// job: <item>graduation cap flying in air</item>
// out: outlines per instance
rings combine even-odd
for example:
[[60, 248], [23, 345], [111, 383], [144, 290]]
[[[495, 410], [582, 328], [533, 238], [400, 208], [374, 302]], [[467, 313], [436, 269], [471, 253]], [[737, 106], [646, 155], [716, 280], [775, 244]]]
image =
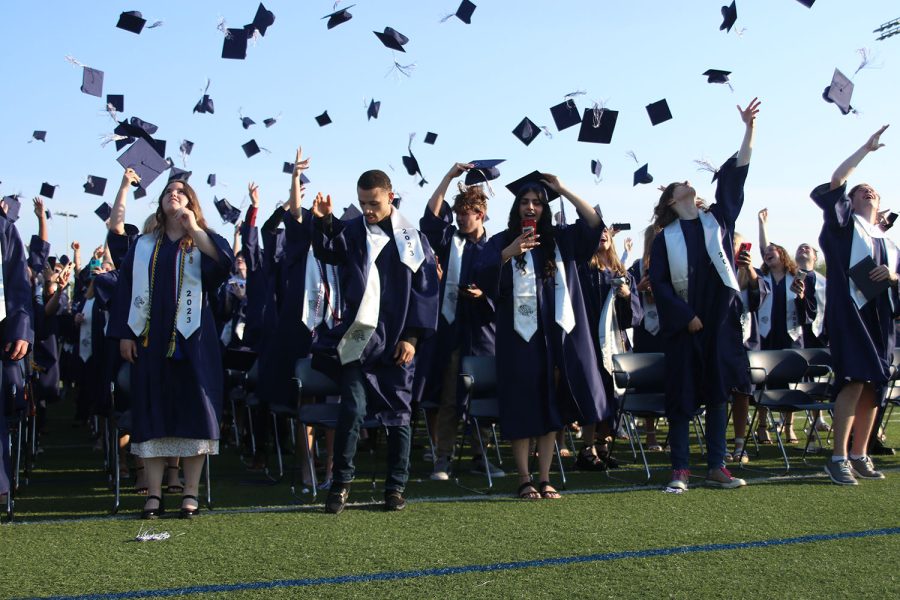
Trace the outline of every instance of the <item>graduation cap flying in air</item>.
[[402, 161], [407, 173], [411, 176], [417, 175], [420, 177], [419, 186], [422, 187], [428, 183], [425, 179], [422, 173], [418, 162], [411, 149], [412, 142], [415, 137], [415, 133], [411, 133], [409, 137], [408, 151], [410, 155], [402, 157]]

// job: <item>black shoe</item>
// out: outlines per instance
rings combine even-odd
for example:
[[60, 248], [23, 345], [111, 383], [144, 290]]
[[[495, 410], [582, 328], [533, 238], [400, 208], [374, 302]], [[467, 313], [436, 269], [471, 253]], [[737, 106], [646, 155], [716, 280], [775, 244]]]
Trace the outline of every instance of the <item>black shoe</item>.
[[325, 509], [327, 513], [338, 514], [344, 510], [348, 500], [350, 489], [348, 484], [333, 483], [325, 503]]
[[585, 471], [606, 471], [606, 465], [596, 456], [587, 449], [585, 449], [578, 453], [575, 462], [575, 466], [578, 470]]
[[198, 515], [200, 511], [199, 501], [197, 497], [193, 495], [183, 495], [182, 498], [182, 505], [185, 500], [193, 500], [197, 502], [197, 507], [192, 509], [188, 508], [182, 507], [180, 511], [180, 518], [185, 519], [190, 519]]
[[895, 455], [895, 451], [892, 447], [885, 446], [883, 442], [877, 439], [875, 439], [871, 444], [870, 442], [867, 452], [868, 455], [885, 456]]
[[385, 492], [385, 510], [390, 511], [398, 511], [402, 510], [406, 507], [407, 503], [400, 490], [389, 490]]
[[601, 448], [596, 448], [598, 459], [604, 463], [607, 469], [615, 469], [619, 468], [619, 462], [613, 457], [611, 455], [607, 447]]
[[146, 501], [157, 500], [158, 504], [156, 508], [148, 509], [144, 508], [141, 514], [141, 519], [146, 520], [151, 520], [160, 518], [164, 513], [163, 499], [161, 497], [154, 495], [149, 495]]

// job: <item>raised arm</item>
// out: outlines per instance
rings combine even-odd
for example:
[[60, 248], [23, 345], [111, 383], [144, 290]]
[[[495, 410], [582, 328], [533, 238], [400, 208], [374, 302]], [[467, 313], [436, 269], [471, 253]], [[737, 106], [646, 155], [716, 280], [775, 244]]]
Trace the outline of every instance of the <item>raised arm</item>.
[[34, 207], [34, 212], [38, 220], [39, 226], [39, 238], [44, 242], [49, 242], [49, 238], [45, 208], [43, 201], [40, 197], [36, 197], [33, 199]]
[[593, 208], [585, 201], [563, 185], [557, 176], [546, 173], [542, 173], [543, 178], [542, 183], [561, 195], [569, 201], [575, 208], [579, 216], [584, 219], [591, 228], [599, 227], [602, 222], [601, 218]]
[[82, 269], [82, 265], [80, 253], [80, 244], [78, 241], [74, 241], [70, 244], [73, 251], [73, 258], [75, 273], [80, 273]]
[[765, 250], [769, 244], [769, 238], [767, 232], [767, 222], [768, 214], [767, 208], [761, 209], [758, 214], [759, 228], [759, 252], [763, 257], [765, 254]]
[[446, 195], [447, 191], [452, 180], [458, 177], [471, 168], [472, 164], [460, 163], [455, 163], [443, 178], [436, 188], [428, 202], [427, 208], [437, 217], [441, 217], [441, 207]]
[[838, 166], [832, 175], [830, 185], [831, 190], [837, 189], [845, 184], [851, 174], [866, 155], [879, 149], [885, 145], [880, 142], [880, 136], [890, 125], [884, 125], [867, 140], [867, 142], [858, 149]]
[[752, 148], [755, 135], [755, 122], [756, 116], [759, 111], [760, 101], [755, 97], [744, 110], [739, 105], [737, 106], [742, 120], [745, 124], [745, 131], [741, 146], [737, 157], [736, 166], [740, 167], [748, 165], [750, 161], [752, 152]]
[[113, 233], [119, 235], [124, 235], [125, 215], [127, 200], [127, 196], [132, 184], [140, 182], [140, 178], [133, 169], [127, 168], [123, 175], [118, 192], [111, 211], [108, 228]]
[[290, 195], [290, 211], [293, 218], [300, 222], [302, 219], [301, 206], [301, 202], [304, 195], [304, 187], [301, 180], [302, 172], [309, 168], [309, 158], [302, 159], [302, 148], [298, 147], [292, 176]]
[[241, 249], [241, 228], [243, 225], [243, 221], [239, 221], [235, 225], [232, 246], [233, 255], [237, 256]]

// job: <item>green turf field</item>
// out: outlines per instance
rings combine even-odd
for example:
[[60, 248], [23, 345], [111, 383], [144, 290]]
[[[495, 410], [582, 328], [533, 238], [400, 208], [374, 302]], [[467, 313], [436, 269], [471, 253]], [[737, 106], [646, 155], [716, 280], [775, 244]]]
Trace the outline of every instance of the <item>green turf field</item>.
[[[900, 588], [900, 517], [900, 456], [877, 462], [888, 469], [888, 480], [846, 489], [832, 485], [820, 474], [822, 457], [813, 457], [805, 467], [793, 447], [793, 478], [775, 478], [781, 467], [775, 448], [768, 447], [739, 475], [752, 480], [749, 487], [729, 492], [698, 487], [680, 496], [659, 491], [668, 476], [665, 454], [653, 454], [654, 481], [647, 487], [633, 464], [626, 464], [614, 475], [568, 473], [568, 492], [562, 500], [520, 501], [511, 498], [516, 482], [512, 475], [498, 481], [494, 494], [483, 496], [449, 482], [430, 482], [421, 449], [414, 450], [413, 475], [407, 494], [412, 501], [405, 512], [386, 514], [373, 503], [382, 493], [371, 488], [372, 457], [364, 454], [350, 502], [358, 503], [336, 518], [318, 508], [293, 502], [286, 482], [272, 483], [244, 468], [234, 448], [226, 447], [213, 463], [214, 510], [190, 522], [166, 518], [150, 524], [173, 535], [166, 541], [138, 543], [131, 540], [146, 523], [135, 519], [144, 498], [126, 493], [119, 516], [106, 517], [112, 504], [99, 452], [93, 451], [85, 430], [70, 428], [65, 406], [54, 409], [32, 479], [18, 496], [16, 522], [0, 526], [0, 597], [100, 594], [170, 590], [205, 597], [417, 598], [628, 597], [724, 598], [757, 595], [786, 598], [893, 597]], [[714, 546], [793, 538], [804, 538], [784, 545], [741, 548]], [[818, 540], [809, 536], [870, 531], [888, 529], [870, 537]], [[586, 562], [513, 565], [507, 563], [573, 557]], [[460, 483], [483, 492], [484, 478], [465, 473]], [[310, 579], [375, 575], [312, 585]], [[900, 422], [889, 428], [889, 441], [897, 445]], [[650, 556], [614, 553], [659, 550]], [[445, 575], [433, 569], [467, 567]], [[179, 497], [168, 497], [169, 505], [177, 509]], [[630, 458], [627, 448], [620, 446], [619, 457]], [[703, 465], [697, 453], [697, 474]]]

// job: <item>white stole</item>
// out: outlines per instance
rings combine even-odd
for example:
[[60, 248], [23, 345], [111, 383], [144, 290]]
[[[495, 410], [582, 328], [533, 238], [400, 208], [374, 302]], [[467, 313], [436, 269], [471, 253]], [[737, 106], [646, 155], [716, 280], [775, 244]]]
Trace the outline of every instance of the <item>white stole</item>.
[[[537, 330], [538, 320], [537, 295], [537, 280], [532, 252], [525, 252], [525, 269], [519, 268], [513, 263], [514, 321], [514, 328], [525, 341], [529, 341]], [[555, 294], [555, 320], [566, 333], [570, 333], [575, 325], [574, 311], [571, 302], [571, 297], [567, 286], [565, 267], [560, 255], [558, 247], [554, 255], [556, 269], [554, 290]]]
[[5, 249], [0, 241], [0, 321], [6, 318], [7, 312], [6, 307], [5, 290], [3, 276], [3, 256], [5, 253]]
[[[153, 252], [156, 244], [156, 235], [142, 235], [137, 241], [135, 249], [132, 273], [132, 295], [128, 318], [128, 325], [135, 335], [140, 336], [149, 317], [150, 311], [150, 272], [152, 265]], [[193, 244], [190, 251], [184, 256], [184, 270], [182, 284], [178, 290], [178, 308], [176, 316], [176, 329], [186, 339], [199, 329], [201, 321], [202, 286], [201, 271], [201, 251]], [[182, 259], [183, 249], [179, 248], [175, 261], [175, 277], [178, 277], [178, 270]]]
[[327, 312], [325, 304], [327, 282], [322, 279], [319, 263], [315, 258], [311, 246], [306, 256], [303, 298], [301, 304], [301, 321], [311, 333], [321, 324]]
[[626, 351], [619, 328], [616, 307], [616, 292], [617, 286], [612, 286], [605, 300], [601, 313], [598, 326], [598, 339], [602, 355], [601, 358], [603, 366], [607, 373], [612, 374], [614, 369], [613, 362], [613, 356]]
[[[643, 326], [646, 331], [652, 335], [657, 335], [660, 330], [659, 316], [657, 307], [654, 301], [649, 299], [653, 297], [651, 293], [641, 292], [642, 296], [644, 312], [643, 321]], [[639, 274], [642, 279], [644, 275], [644, 261], [642, 257], [639, 261]]]
[[[391, 239], [378, 224], [367, 225], [366, 246], [367, 250], [366, 285], [355, 319], [338, 343], [337, 350], [342, 366], [360, 359], [378, 324], [381, 295], [381, 285], [376, 260]], [[394, 240], [401, 260], [411, 271], [416, 272], [425, 260], [424, 250], [418, 233], [412, 226], [397, 210], [393, 209], [390, 217]]]
[[[676, 293], [683, 301], [688, 302], [689, 270], [686, 243], [679, 219], [664, 228], [664, 232], [671, 280]], [[710, 260], [717, 271], [725, 286], [739, 293], [740, 288], [732, 266], [722, 244], [722, 231], [718, 222], [712, 214], [701, 210], [698, 216], [703, 229], [706, 250]]]
[[[786, 324], [788, 334], [792, 340], [797, 341], [802, 335], [802, 325], [798, 321], [796, 306], [797, 294], [791, 289], [794, 281], [794, 276], [787, 271], [784, 278], [786, 311]], [[768, 294], [761, 303], [758, 311], [760, 336], [765, 338], [770, 335], [772, 322], [772, 310], [776, 285], [771, 274], [762, 276], [768, 284], [772, 293]]]
[[83, 320], [80, 326], [79, 333], [79, 355], [84, 362], [88, 360], [92, 354], [92, 338], [91, 334], [92, 324], [92, 311], [94, 303], [94, 298], [91, 298], [86, 301], [82, 310]]
[[823, 334], [824, 326], [826, 299], [826, 278], [819, 273], [815, 273], [815, 296], [817, 304], [817, 311], [816, 316], [811, 325], [811, 329], [815, 336], [819, 337]]
[[[874, 244], [872, 238], [879, 238], [883, 240], [887, 257], [886, 265], [892, 272], [896, 268], [898, 256], [898, 250], [895, 244], [885, 236], [879, 228], [869, 223], [855, 213], [852, 218], [854, 226], [849, 265], [850, 269], [868, 255], [874, 258]], [[867, 302], [865, 296], [858, 288], [852, 278], [848, 277], [851, 298], [852, 298], [860, 310]], [[888, 297], [893, 308], [893, 296], [889, 293]]]
[[459, 286], [462, 258], [466, 240], [456, 232], [452, 237], [445, 280], [444, 295], [441, 308], [441, 313], [449, 325], [455, 321], [458, 300]]

